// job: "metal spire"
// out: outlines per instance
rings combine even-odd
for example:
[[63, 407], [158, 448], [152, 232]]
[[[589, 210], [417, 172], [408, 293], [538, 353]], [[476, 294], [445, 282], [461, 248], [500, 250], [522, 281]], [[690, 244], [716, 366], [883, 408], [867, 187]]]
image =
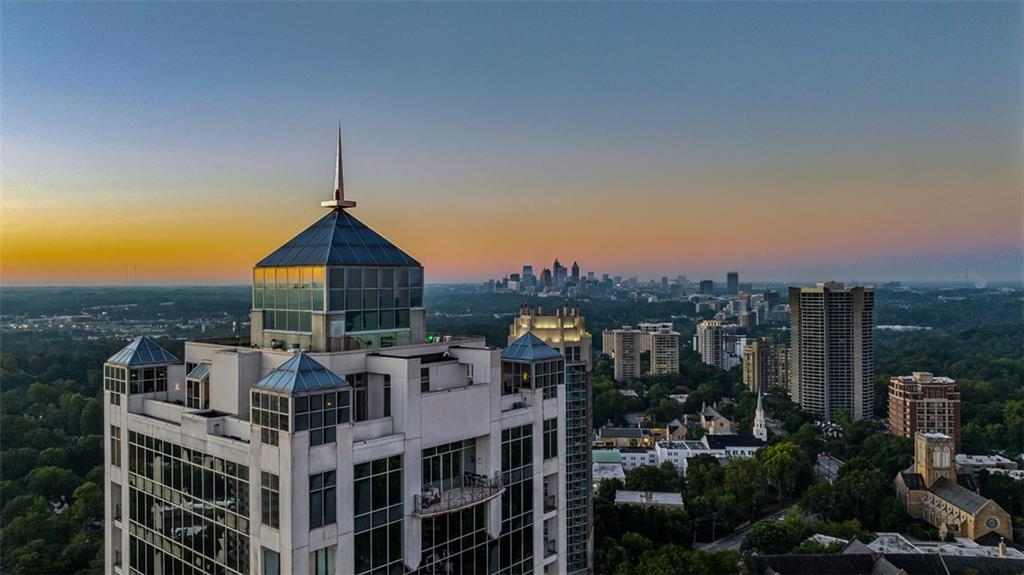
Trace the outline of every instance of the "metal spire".
[[340, 119], [338, 122], [337, 144], [336, 155], [336, 169], [334, 185], [334, 199], [339, 201], [344, 200], [344, 180], [343, 175], [342, 152], [341, 125]]
[[334, 192], [333, 199], [321, 202], [321, 207], [341, 208], [352, 207], [356, 207], [356, 202], [345, 199], [344, 188], [344, 178], [342, 152], [341, 124], [339, 119], [338, 126], [336, 156], [336, 167], [334, 185]]

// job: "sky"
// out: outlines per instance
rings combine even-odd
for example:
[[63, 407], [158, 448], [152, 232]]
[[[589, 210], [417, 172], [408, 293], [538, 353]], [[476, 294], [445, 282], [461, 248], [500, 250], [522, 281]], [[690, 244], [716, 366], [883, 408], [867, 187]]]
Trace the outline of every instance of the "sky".
[[742, 280], [963, 280], [968, 272], [989, 281], [1021, 279], [1024, 256], [1024, 82], [1024, 3], [771, 3], [549, 4], [37, 3], [3, 3], [0, 12], [0, 134], [1, 149], [0, 279], [4, 284], [239, 283], [249, 281], [252, 265], [323, 215], [318, 203], [332, 194], [337, 121], [343, 124], [347, 195], [360, 203], [352, 213], [424, 264], [428, 282], [480, 281], [532, 264], [538, 270], [556, 258], [602, 274], [724, 279], [725, 271], [738, 269]]

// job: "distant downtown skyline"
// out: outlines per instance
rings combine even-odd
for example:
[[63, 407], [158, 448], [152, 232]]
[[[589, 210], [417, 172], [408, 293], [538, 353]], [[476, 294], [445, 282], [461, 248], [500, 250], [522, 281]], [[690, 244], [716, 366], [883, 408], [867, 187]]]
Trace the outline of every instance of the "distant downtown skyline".
[[358, 217], [422, 261], [430, 283], [476, 282], [556, 259], [612, 275], [722, 280], [734, 268], [744, 282], [828, 279], [963, 281], [969, 271], [988, 281], [1021, 279], [1024, 256], [1022, 133], [1024, 5], [1019, 3], [757, 4], [302, 4], [63, 4], [5, 3], [2, 23], [3, 149], [0, 273], [4, 284], [246, 283], [253, 263], [317, 216], [332, 190], [335, 121], [344, 122], [347, 187]]

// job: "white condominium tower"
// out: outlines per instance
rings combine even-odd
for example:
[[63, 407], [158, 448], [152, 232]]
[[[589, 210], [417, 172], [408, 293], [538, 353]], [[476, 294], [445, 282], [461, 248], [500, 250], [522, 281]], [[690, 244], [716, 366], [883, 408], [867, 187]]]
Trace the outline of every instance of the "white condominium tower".
[[790, 358], [790, 389], [793, 400], [805, 410], [824, 420], [832, 421], [840, 410], [845, 410], [854, 421], [873, 417], [874, 389], [873, 311], [874, 307], [874, 292], [872, 287], [846, 287], [841, 282], [818, 283], [815, 287], [789, 287], [789, 302], [791, 311]]
[[[449, 337], [426, 344], [421, 264], [350, 215], [355, 204], [344, 197], [339, 143], [334, 199], [323, 203], [330, 213], [261, 261], [254, 269], [252, 337], [185, 342], [183, 362], [147, 337], [139, 337], [105, 363], [105, 572], [119, 574], [327, 575], [332, 574], [554, 574], [589, 568], [587, 516], [587, 499], [581, 505], [572, 464], [582, 395], [565, 380], [567, 346], [546, 344], [531, 333], [524, 333], [503, 350], [487, 347], [482, 337]], [[571, 348], [570, 366], [582, 362], [583, 349]]]
[[727, 369], [727, 355], [724, 348], [722, 323], [717, 320], [705, 320], [696, 325], [695, 343], [694, 348], [701, 356], [703, 363], [723, 370]]

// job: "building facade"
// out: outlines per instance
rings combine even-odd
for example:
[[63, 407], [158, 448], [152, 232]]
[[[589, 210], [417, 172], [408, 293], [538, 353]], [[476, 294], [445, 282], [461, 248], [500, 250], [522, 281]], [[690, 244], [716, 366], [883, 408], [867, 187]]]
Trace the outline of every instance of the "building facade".
[[789, 355], [787, 346], [775, 343], [769, 338], [762, 338], [746, 344], [743, 350], [742, 363], [743, 381], [749, 391], [756, 393], [774, 388], [789, 388]]
[[739, 287], [738, 272], [727, 272], [726, 291], [726, 295], [738, 295], [739, 291]]
[[602, 331], [603, 352], [611, 356], [614, 361], [614, 379], [619, 382], [637, 378], [642, 374], [642, 367], [641, 356], [643, 349], [644, 332], [629, 326], [624, 326], [620, 329]]
[[621, 329], [605, 330], [602, 334], [603, 351], [614, 359], [614, 376], [617, 382], [637, 378], [646, 373], [657, 375], [679, 373], [679, 332], [675, 331], [671, 323], [664, 323], [641, 323], [636, 327], [624, 325]]
[[874, 317], [874, 289], [869, 287], [846, 287], [842, 283], [828, 282], [812, 287], [790, 287], [789, 302], [791, 311], [790, 372], [790, 390], [793, 400], [805, 410], [826, 421], [832, 421], [840, 410], [844, 410], [855, 420], [874, 417], [874, 354], [873, 339]]
[[959, 483], [956, 465], [956, 447], [952, 437], [938, 433], [918, 433], [914, 437], [914, 462], [911, 467], [897, 475], [894, 481], [897, 497], [911, 517], [924, 520], [937, 528], [941, 538], [949, 535], [977, 540], [993, 532], [1011, 542], [1013, 530], [1009, 514], [996, 503]]
[[262, 575], [416, 573], [562, 573], [570, 571], [567, 526], [578, 519], [567, 508], [567, 405], [580, 402], [567, 394], [566, 357], [528, 333], [500, 351], [473, 337], [448, 337], [425, 344], [419, 264], [348, 214], [354, 203], [344, 198], [339, 150], [334, 199], [324, 203], [331, 213], [259, 263], [254, 270], [252, 337], [185, 342], [183, 362], [146, 337], [139, 337], [104, 363], [105, 475], [105, 573], [144, 575], [155, 573]]
[[577, 308], [560, 308], [553, 314], [545, 314], [541, 308], [532, 309], [528, 306], [522, 306], [510, 329], [509, 340], [513, 341], [531, 334], [560, 352], [565, 361], [564, 402], [559, 404], [562, 411], [559, 417], [564, 421], [564, 438], [559, 441], [565, 447], [560, 456], [560, 490], [564, 492], [564, 514], [559, 525], [559, 538], [565, 541], [565, 568], [572, 573], [589, 570], [593, 564], [592, 507], [591, 446], [592, 426], [591, 409], [592, 399], [591, 374], [593, 362], [592, 337], [586, 326], [586, 321]]
[[703, 363], [723, 370], [727, 369], [727, 355], [724, 348], [722, 322], [718, 320], [704, 320], [697, 325], [695, 339], [695, 349], [701, 356]]
[[911, 376], [891, 376], [889, 387], [889, 427], [892, 434], [904, 437], [913, 437], [917, 432], [946, 434], [953, 437], [958, 451], [960, 447], [961, 407], [960, 394], [957, 390], [956, 381], [947, 377], [939, 377], [927, 372], [914, 372]]

